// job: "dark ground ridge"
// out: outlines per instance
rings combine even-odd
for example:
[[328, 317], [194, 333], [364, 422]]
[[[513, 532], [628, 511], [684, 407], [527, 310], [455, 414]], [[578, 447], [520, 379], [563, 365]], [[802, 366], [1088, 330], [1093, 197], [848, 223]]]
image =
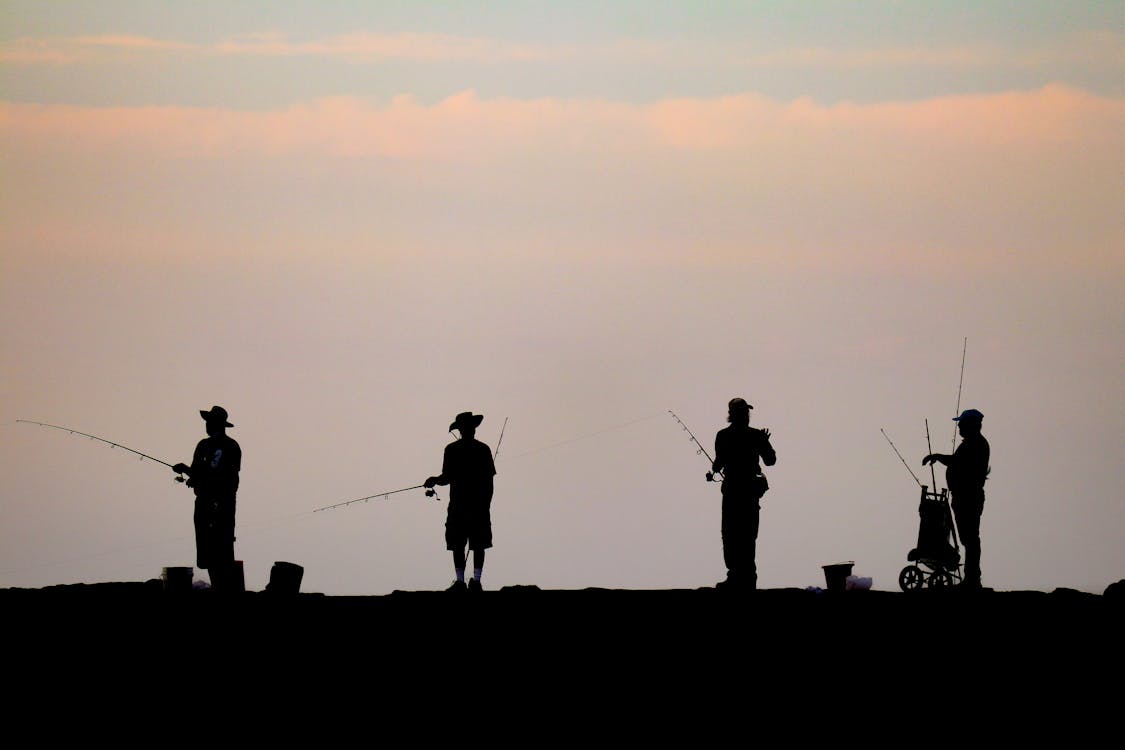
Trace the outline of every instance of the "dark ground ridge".
[[[623, 740], [640, 733], [660, 740], [669, 726], [692, 732], [739, 731], [749, 722], [789, 716], [846, 721], [878, 717], [881, 727], [939, 719], [949, 729], [972, 719], [1008, 731], [1010, 724], [995, 719], [1002, 703], [1017, 706], [1025, 729], [1041, 719], [1090, 727], [1119, 711], [1125, 605], [1120, 595], [1096, 595], [1069, 589], [964, 593], [953, 590], [816, 592], [799, 589], [768, 589], [746, 594], [707, 589], [643, 590], [600, 589], [550, 590], [518, 585], [476, 595], [403, 590], [382, 596], [281, 595], [258, 591], [226, 596], [214, 591], [165, 592], [159, 581], [0, 590], [0, 638], [6, 646], [4, 665], [12, 717], [50, 707], [79, 705], [105, 716], [129, 715], [164, 732], [170, 710], [182, 717], [187, 706], [210, 706], [198, 717], [254, 706], [255, 722], [280, 726], [306, 712], [343, 721], [406, 722], [423, 733], [439, 730], [454, 706], [480, 704], [487, 732], [533, 726], [530, 736], [605, 726]], [[799, 733], [815, 729], [799, 721], [790, 727]]]

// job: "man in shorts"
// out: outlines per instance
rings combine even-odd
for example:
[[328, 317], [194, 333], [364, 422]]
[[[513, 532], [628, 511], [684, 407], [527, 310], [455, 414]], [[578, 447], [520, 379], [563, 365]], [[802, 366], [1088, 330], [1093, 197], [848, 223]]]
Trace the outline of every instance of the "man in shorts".
[[[475, 432], [484, 417], [463, 411], [448, 428], [459, 432], [461, 438], [445, 447], [442, 474], [426, 479], [424, 486], [429, 489], [435, 485], [450, 485], [450, 495], [445, 528], [446, 547], [453, 555], [456, 578], [448, 591], [482, 592], [481, 581], [486, 549], [492, 546], [490, 507], [493, 494], [493, 478], [496, 472], [493, 456], [489, 446], [475, 439]], [[469, 583], [465, 583], [466, 547], [473, 552], [474, 574]]]

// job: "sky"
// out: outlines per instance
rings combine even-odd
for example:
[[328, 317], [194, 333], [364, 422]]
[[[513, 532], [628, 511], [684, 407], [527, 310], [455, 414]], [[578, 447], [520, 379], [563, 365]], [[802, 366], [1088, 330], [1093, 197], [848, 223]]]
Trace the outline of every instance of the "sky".
[[719, 489], [671, 409], [709, 449], [735, 395], [754, 404], [752, 425], [770, 428], [778, 457], [763, 504], [757, 552], [761, 587], [824, 586], [822, 566], [848, 560], [879, 589], [893, 590], [918, 532], [918, 487], [880, 432], [884, 428], [924, 484], [927, 419], [934, 451], [951, 452], [957, 404], [982, 410], [993, 461], [982, 524], [984, 584], [1002, 590], [1072, 588], [1096, 593], [1125, 576], [1125, 517], [1118, 475], [1125, 417], [1125, 4], [1098, 2], [538, 2], [4, 2], [0, 22], [0, 587], [153, 579], [166, 566], [193, 564], [192, 496], [164, 466], [80, 437], [15, 421], [35, 419], [99, 435], [169, 462], [186, 461], [204, 432], [198, 410], [224, 405], [243, 451], [236, 551], [251, 589], [264, 587], [274, 560], [305, 566], [303, 590], [348, 595], [446, 587], [453, 571], [443, 540], [444, 503], [413, 492], [321, 513], [314, 508], [419, 483], [439, 470], [449, 422], [462, 410], [485, 414], [477, 437], [500, 449], [485, 586], [696, 588], [722, 579]]

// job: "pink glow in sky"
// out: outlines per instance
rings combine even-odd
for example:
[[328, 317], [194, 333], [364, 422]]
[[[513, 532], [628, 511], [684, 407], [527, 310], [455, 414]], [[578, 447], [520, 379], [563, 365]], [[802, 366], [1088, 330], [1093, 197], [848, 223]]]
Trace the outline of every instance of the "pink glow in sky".
[[0, 44], [0, 311], [0, 441], [0, 587], [145, 578], [192, 559], [190, 495], [162, 468], [61, 433], [13, 424], [17, 417], [57, 423], [106, 436], [173, 462], [187, 459], [202, 430], [198, 409], [227, 407], [244, 452], [237, 549], [252, 587], [262, 587], [275, 559], [306, 566], [305, 589], [347, 594], [444, 587], [451, 573], [441, 534], [444, 507], [410, 496], [313, 516], [313, 507], [416, 483], [438, 470], [448, 422], [465, 409], [487, 416], [477, 436], [493, 444], [506, 416], [486, 585], [696, 587], [721, 578], [718, 490], [666, 409], [674, 409], [709, 444], [735, 394], [755, 404], [754, 424], [771, 428], [778, 455], [763, 508], [758, 564], [763, 587], [822, 584], [820, 565], [846, 560], [890, 590], [917, 533], [916, 487], [878, 432], [885, 427], [920, 475], [928, 417], [937, 450], [949, 451], [962, 338], [969, 340], [962, 405], [981, 409], [994, 458], [983, 522], [985, 584], [1002, 589], [1102, 588], [1125, 576], [1125, 518], [1116, 470], [1124, 432], [1125, 100], [1121, 32], [1099, 7], [1043, 36], [1010, 34], [984, 16], [961, 43], [954, 14], [923, 33], [900, 18], [900, 34], [831, 37], [787, 18], [735, 15], [722, 26], [660, 6], [647, 30], [588, 22], [596, 9], [579, 10], [550, 35], [502, 14], [459, 23], [440, 12], [374, 20], [293, 6], [307, 26], [281, 30], [242, 10], [214, 33], [193, 31], [191, 10], [166, 29], [141, 6], [125, 16], [84, 5], [65, 28], [34, 5], [13, 5]]

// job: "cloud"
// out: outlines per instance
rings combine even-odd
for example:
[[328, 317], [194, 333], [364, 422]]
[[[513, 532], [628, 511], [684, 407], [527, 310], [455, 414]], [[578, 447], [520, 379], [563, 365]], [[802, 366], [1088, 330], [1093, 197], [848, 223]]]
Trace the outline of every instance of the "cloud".
[[553, 152], [763, 150], [791, 143], [840, 143], [858, 139], [892, 145], [887, 139], [910, 142], [918, 148], [940, 146], [1036, 149], [1060, 145], [1088, 148], [1100, 143], [1120, 148], [1125, 127], [1125, 99], [1099, 96], [1061, 86], [1049, 86], [1035, 91], [948, 97], [918, 102], [822, 105], [804, 98], [785, 103], [752, 93], [708, 99], [670, 99], [648, 104], [572, 99], [482, 99], [469, 90], [428, 105], [405, 95], [382, 103], [353, 97], [326, 98], [268, 111], [181, 107], [94, 107], [8, 103], [0, 105], [0, 137], [23, 148], [155, 150], [169, 156], [281, 155], [307, 153], [341, 157], [388, 157], [469, 161], [545, 149]]
[[217, 54], [236, 56], [316, 57], [361, 63], [382, 61], [390, 59], [429, 62], [468, 61], [483, 62], [530, 61], [557, 59], [567, 54], [565, 48], [526, 44], [494, 39], [442, 34], [401, 33], [393, 34], [353, 33], [316, 40], [297, 41], [282, 33], [259, 33], [235, 37], [216, 44], [210, 49]]
[[626, 65], [659, 65], [732, 67], [736, 68], [845, 70], [914, 67], [942, 69], [1048, 69], [1062, 65], [1112, 70], [1125, 70], [1125, 35], [1109, 30], [1096, 30], [1057, 37], [1053, 42], [1032, 48], [995, 44], [935, 45], [919, 44], [865, 48], [789, 46], [770, 47], [759, 40], [703, 43], [673, 39], [623, 39], [597, 44], [528, 43], [496, 38], [432, 33], [393, 33], [355, 32], [305, 40], [280, 31], [253, 32], [199, 44], [125, 34], [71, 37], [24, 37], [0, 43], [0, 62], [20, 66], [95, 63], [119, 59], [121, 55], [187, 53], [199, 56], [316, 58], [366, 64], [395, 60], [423, 63], [460, 62], [486, 63], [535, 62], [567, 63], [581, 61]]
[[[475, 226], [491, 227], [498, 217], [511, 215], [521, 247], [567, 243], [603, 255], [617, 247], [642, 247], [648, 260], [690, 252], [721, 261], [746, 257], [788, 268], [820, 267], [860, 257], [877, 269], [951, 269], [950, 257], [963, 265], [991, 263], [994, 270], [1039, 260], [1105, 270], [1122, 268], [1120, 198], [1125, 189], [1125, 100], [1059, 86], [1035, 90], [890, 103], [822, 105], [808, 99], [779, 101], [751, 93], [706, 99], [671, 99], [645, 104], [599, 100], [482, 98], [470, 90], [432, 104], [404, 96], [381, 102], [340, 96], [267, 111], [180, 107], [89, 107], [8, 103], [0, 105], [0, 150], [11, 155], [5, 180], [33, 211], [37, 195], [54, 202], [56, 193], [77, 190], [96, 203], [106, 186], [148, 185], [149, 175], [213, 173], [242, 185], [263, 173], [298, 189], [312, 176], [350, 186], [317, 210], [346, 222], [359, 220], [346, 207], [366, 190], [396, 198], [359, 213], [383, 210], [380, 233], [397, 226], [407, 236], [435, 232], [424, 244], [441, 245]], [[84, 170], [91, 181], [85, 189], [50, 180]], [[138, 187], [134, 201], [149, 200], [150, 190]], [[271, 193], [273, 185], [255, 185], [249, 192]]]
[[57, 66], [104, 62], [122, 59], [123, 56], [172, 52], [201, 51], [205, 47], [176, 41], [132, 35], [117, 34], [73, 37], [18, 38], [0, 43], [0, 63], [22, 67], [42, 65]]

